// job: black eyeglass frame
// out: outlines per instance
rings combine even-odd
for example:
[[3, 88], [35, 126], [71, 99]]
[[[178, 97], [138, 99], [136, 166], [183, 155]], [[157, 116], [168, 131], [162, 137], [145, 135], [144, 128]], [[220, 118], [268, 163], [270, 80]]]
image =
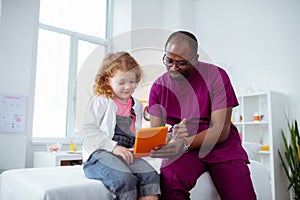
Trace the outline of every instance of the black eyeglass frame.
[[[175, 62], [176, 67], [180, 69], [183, 69], [190, 64], [191, 64], [191, 62], [195, 57], [197, 54], [194, 55], [189, 61], [187, 60], [179, 60], [177, 61], [172, 59], [166, 56], [168, 55], [164, 54], [163, 59], [162, 57], [163, 63], [164, 65], [168, 67], [172, 67], [174, 64]], [[168, 65], [165, 61], [167, 58], [170, 61], [172, 62], [169, 64]]]

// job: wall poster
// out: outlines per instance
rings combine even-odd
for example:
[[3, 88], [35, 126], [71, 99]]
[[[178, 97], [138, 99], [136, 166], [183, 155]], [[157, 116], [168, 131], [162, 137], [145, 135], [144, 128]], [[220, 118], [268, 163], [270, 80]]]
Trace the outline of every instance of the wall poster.
[[25, 96], [10, 95], [0, 94], [0, 132], [3, 133], [25, 133], [26, 119], [26, 105], [27, 105]]

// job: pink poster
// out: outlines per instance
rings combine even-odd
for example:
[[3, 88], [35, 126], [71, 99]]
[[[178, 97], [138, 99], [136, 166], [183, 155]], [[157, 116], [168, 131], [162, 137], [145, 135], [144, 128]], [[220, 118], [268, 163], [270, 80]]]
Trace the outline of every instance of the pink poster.
[[0, 132], [3, 133], [23, 133], [25, 132], [26, 118], [26, 97], [24, 96], [8, 95], [0, 94]]

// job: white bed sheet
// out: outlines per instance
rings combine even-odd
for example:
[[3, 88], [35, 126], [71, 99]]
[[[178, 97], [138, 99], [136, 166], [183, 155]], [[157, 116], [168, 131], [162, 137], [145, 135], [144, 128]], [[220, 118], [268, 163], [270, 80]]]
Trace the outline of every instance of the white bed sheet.
[[66, 166], [62, 167], [38, 168], [9, 170], [2, 173], [0, 177], [0, 199], [3, 200], [98, 200], [111, 199], [111, 195], [101, 182], [89, 179], [85, 177], [81, 166]]
[[[79, 200], [111, 200], [112, 196], [100, 181], [93, 180], [86, 178], [83, 172], [82, 166], [63, 166], [65, 167], [35, 168], [10, 170], [3, 172], [0, 176], [0, 200]], [[270, 179], [268, 170], [260, 163], [252, 160], [249, 166], [251, 172], [251, 176], [257, 196], [257, 200], [262, 200], [271, 199]], [[191, 191], [191, 199], [194, 200], [202, 199], [207, 200], [219, 200], [220, 198], [208, 172], [205, 172], [197, 181], [196, 186]], [[150, 162], [157, 170], [160, 164], [159, 160], [155, 160], [151, 163], [152, 159]]]

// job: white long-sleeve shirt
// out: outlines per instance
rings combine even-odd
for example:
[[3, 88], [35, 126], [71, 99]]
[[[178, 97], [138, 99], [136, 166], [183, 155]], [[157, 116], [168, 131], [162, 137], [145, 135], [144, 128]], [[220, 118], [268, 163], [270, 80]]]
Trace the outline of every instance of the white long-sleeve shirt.
[[[116, 121], [117, 106], [111, 98], [107, 98], [103, 96], [94, 96], [90, 101], [85, 114], [82, 125], [79, 129], [79, 136], [82, 141], [82, 145], [83, 161], [85, 161], [89, 158], [92, 153], [99, 149], [103, 149], [111, 152], [117, 143], [117, 142], [112, 140], [115, 131]], [[135, 111], [136, 115], [135, 130], [142, 128], [143, 104], [134, 97], [134, 104], [133, 108]]]

